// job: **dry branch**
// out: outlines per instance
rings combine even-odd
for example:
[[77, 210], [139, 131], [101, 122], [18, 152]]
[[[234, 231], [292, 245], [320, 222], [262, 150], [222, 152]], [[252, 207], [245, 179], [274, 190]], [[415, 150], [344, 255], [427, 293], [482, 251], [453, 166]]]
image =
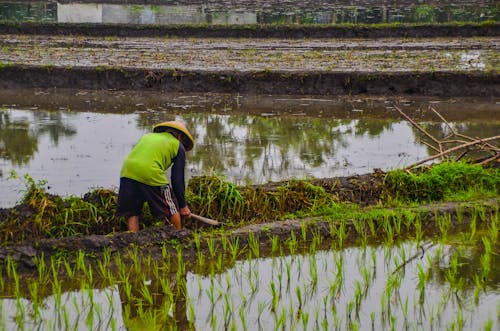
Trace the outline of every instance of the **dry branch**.
[[[452, 133], [441, 139], [436, 138], [419, 125], [409, 116], [403, 112], [400, 108], [393, 104], [393, 106], [407, 121], [424, 135], [432, 141], [432, 143], [421, 140], [424, 144], [437, 153], [429, 157], [419, 161], [405, 168], [407, 171], [424, 163], [440, 158], [443, 160], [453, 160], [456, 161], [461, 159], [468, 154], [474, 151], [480, 151], [488, 153], [488, 156], [480, 159], [471, 160], [470, 163], [484, 165], [490, 162], [496, 161], [500, 159], [500, 148], [490, 143], [491, 142], [500, 139], [500, 136], [496, 136], [484, 138], [473, 138], [457, 132], [443, 116], [436, 110], [433, 107], [429, 106], [429, 110], [435, 113], [439, 118], [449, 129]], [[464, 149], [466, 149], [457, 157], [459, 158], [452, 159], [451, 153]], [[443, 147], [450, 144], [457, 144], [456, 146], [448, 148]]]

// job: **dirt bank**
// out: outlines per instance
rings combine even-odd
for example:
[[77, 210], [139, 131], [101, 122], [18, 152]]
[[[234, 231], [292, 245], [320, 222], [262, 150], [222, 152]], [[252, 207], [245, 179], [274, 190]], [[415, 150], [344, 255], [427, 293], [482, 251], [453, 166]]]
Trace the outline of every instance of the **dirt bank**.
[[74, 35], [102, 37], [107, 36], [132, 37], [173, 37], [206, 38], [294, 38], [302, 39], [307, 38], [408, 38], [439, 37], [492, 37], [500, 35], [500, 24], [495, 23], [479, 24], [442, 24], [375, 26], [314, 26], [289, 25], [287, 26], [277, 25], [223, 26], [200, 26], [184, 25], [176, 26], [154, 25], [130, 25], [97, 23], [41, 23], [29, 22], [15, 23], [5, 22], [0, 24], [0, 34], [65, 35]]
[[398, 72], [386, 73], [364, 72], [302, 72], [270, 71], [252, 72], [230, 71], [175, 70], [150, 70], [146, 69], [73, 67], [67, 68], [44, 66], [18, 65], [8, 65], [0, 69], [0, 88], [6, 89], [23, 88], [69, 88], [84, 89], [153, 90], [169, 92], [202, 92], [225, 93], [260, 94], [328, 95], [351, 95], [356, 94], [389, 95], [458, 96], [475, 96], [496, 97], [500, 96], [500, 75], [496, 73], [466, 72]]
[[287, 35], [285, 39], [243, 38], [212, 38], [94, 37], [50, 35], [13, 35], [5, 34], [0, 37], [0, 88], [66, 88], [89, 89], [142, 90], [173, 92], [321, 95], [354, 95], [358, 94], [444, 96], [496, 96], [500, 94], [498, 67], [498, 37], [442, 38], [326, 39], [293, 39]]
[[[96, 235], [69, 237], [58, 239], [44, 239], [37, 242], [29, 241], [19, 244], [0, 248], [0, 262], [5, 262], [9, 258], [16, 263], [20, 272], [31, 272], [36, 270], [37, 261], [43, 256], [46, 260], [56, 254], [65, 254], [70, 255], [80, 250], [97, 259], [106, 250], [112, 253], [125, 252], [133, 247], [139, 247], [142, 254], [160, 258], [165, 242], [173, 241], [177, 244], [182, 244], [184, 257], [188, 261], [196, 260], [197, 252], [192, 230], [186, 229], [178, 231], [169, 226], [154, 226], [136, 233], [123, 232], [110, 235]], [[256, 224], [246, 226], [226, 231], [223, 236], [225, 240], [237, 240], [241, 245], [245, 245], [251, 236], [258, 239], [262, 247], [268, 246], [274, 236], [284, 241], [293, 233], [298, 237], [303, 237], [306, 228], [305, 234], [309, 241], [313, 235], [331, 239], [335, 234], [334, 229], [338, 228], [341, 222], [326, 220], [320, 217], [297, 220], [289, 220]], [[475, 212], [475, 208], [480, 206], [484, 216], [488, 218], [491, 213], [497, 212], [500, 205], [500, 198], [480, 202], [470, 203], [448, 203], [423, 206], [407, 210], [416, 218], [421, 219], [423, 223], [423, 234], [428, 238], [439, 230], [436, 218], [444, 215], [450, 218], [452, 227], [456, 230], [468, 225]], [[355, 243], [362, 235], [353, 222], [344, 223], [346, 231], [345, 243]], [[377, 240], [377, 235], [385, 235], [382, 224], [375, 223], [376, 233], [369, 234], [370, 230], [367, 223], [363, 225], [363, 229], [372, 240]], [[395, 239], [414, 235], [415, 227], [404, 224], [401, 233], [396, 233]], [[222, 236], [221, 232], [215, 232], [215, 244], [222, 255]], [[208, 255], [207, 235], [203, 235], [200, 249]], [[176, 254], [175, 245], [166, 245], [172, 255]]]

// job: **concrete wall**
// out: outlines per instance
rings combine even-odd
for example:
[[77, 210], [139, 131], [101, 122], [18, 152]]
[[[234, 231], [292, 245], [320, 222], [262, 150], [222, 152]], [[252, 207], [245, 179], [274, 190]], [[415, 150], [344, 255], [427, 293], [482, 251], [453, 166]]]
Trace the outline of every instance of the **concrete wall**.
[[80, 3], [68, 4], [63, 4], [57, 3], [57, 21], [61, 23], [102, 23], [103, 21], [103, 4], [84, 4]]

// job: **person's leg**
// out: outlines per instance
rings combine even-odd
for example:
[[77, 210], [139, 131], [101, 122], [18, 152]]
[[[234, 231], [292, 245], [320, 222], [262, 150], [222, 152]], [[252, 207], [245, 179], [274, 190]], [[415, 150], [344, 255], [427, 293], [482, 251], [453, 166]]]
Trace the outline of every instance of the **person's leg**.
[[171, 224], [178, 230], [182, 229], [181, 218], [181, 216], [179, 212], [177, 212], [168, 219]]
[[133, 232], [138, 232], [139, 230], [139, 216], [131, 216], [127, 219], [128, 227], [128, 231]]
[[118, 196], [116, 215], [124, 217], [127, 219], [127, 227], [129, 231], [135, 232], [139, 231], [139, 218], [141, 214], [144, 199], [141, 193], [140, 183], [131, 179], [125, 178], [121, 178]]
[[174, 193], [170, 185], [166, 185], [161, 187], [158, 186], [154, 187], [144, 187], [144, 192], [145, 196], [150, 208], [151, 212], [155, 217], [166, 221], [173, 225], [177, 229], [182, 229], [181, 220], [181, 216], [179, 210], [178, 203]]

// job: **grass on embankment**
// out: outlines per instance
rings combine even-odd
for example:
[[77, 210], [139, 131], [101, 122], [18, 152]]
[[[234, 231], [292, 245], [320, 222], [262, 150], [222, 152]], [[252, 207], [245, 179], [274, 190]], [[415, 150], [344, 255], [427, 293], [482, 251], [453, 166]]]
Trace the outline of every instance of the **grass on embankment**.
[[[410, 206], [440, 201], [468, 201], [494, 197], [498, 197], [500, 188], [500, 171], [495, 168], [485, 168], [464, 163], [442, 163], [411, 174], [401, 170], [389, 171], [381, 180], [368, 183], [362, 181], [357, 184], [359, 189], [376, 193], [375, 205], [367, 209], [355, 203], [340, 199], [335, 186], [328, 189], [313, 184], [311, 180], [295, 180], [285, 181], [271, 188], [264, 186], [238, 186], [224, 180], [219, 176], [205, 176], [193, 178], [188, 185], [187, 200], [192, 211], [203, 216], [220, 220], [226, 223], [226, 229], [240, 227], [245, 225], [294, 218], [321, 216], [331, 219], [345, 220], [353, 217], [388, 208]], [[107, 234], [126, 230], [126, 223], [124, 219], [115, 217], [116, 193], [110, 190], [98, 189], [88, 193], [82, 198], [71, 196], [65, 198], [48, 194], [44, 191], [44, 182], [36, 182], [28, 175], [27, 179], [27, 190], [21, 204], [13, 208], [0, 210], [0, 240], [6, 245], [29, 239], [58, 238], [74, 235]], [[144, 226], [150, 226], [158, 223], [144, 207], [145, 214], [140, 223]]]

